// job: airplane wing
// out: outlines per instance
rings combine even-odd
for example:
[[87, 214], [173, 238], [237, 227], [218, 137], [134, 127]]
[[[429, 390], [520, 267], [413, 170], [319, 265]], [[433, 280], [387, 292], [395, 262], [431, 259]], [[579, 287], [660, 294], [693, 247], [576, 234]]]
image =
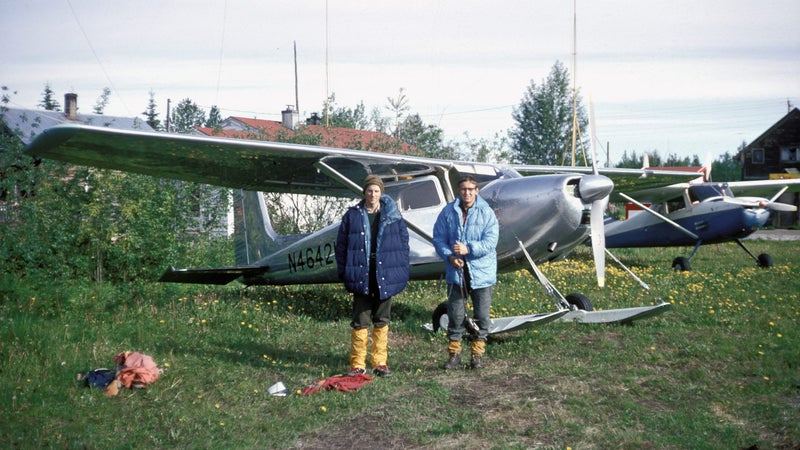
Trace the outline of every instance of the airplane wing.
[[[320, 168], [320, 162], [357, 184], [368, 174], [399, 177], [432, 174], [443, 167], [452, 167], [462, 171], [497, 174], [510, 168], [522, 175], [565, 173], [592, 174], [592, 167], [517, 165], [502, 166], [497, 164], [449, 161], [429, 158], [307, 145], [214, 137], [125, 130], [70, 124], [54, 126], [44, 131], [27, 147], [26, 152], [32, 156], [102, 168], [119, 170], [161, 177], [255, 191], [336, 196], [353, 196], [352, 191]], [[629, 192], [652, 187], [660, 187], [696, 178], [698, 173], [647, 169], [607, 169], [598, 170], [613, 180], [616, 192]], [[612, 201], [622, 201], [612, 193]]]
[[785, 186], [788, 188], [785, 192], [800, 192], [800, 178], [790, 178], [786, 179], [755, 180], [747, 181], [726, 182], [735, 196], [749, 196], [770, 198]]
[[[614, 190], [610, 197], [610, 202], [626, 202], [624, 198], [620, 197], [618, 193], [627, 193], [636, 192], [641, 194], [646, 193], [651, 197], [667, 195], [669, 199], [680, 195], [690, 179], [698, 179], [698, 172], [650, 169], [598, 168], [599, 174], [609, 177], [614, 183]], [[514, 169], [521, 174], [527, 176], [548, 173], [572, 173], [591, 174], [594, 168], [590, 167], [519, 165], [512, 165]], [[642, 201], [657, 202], [652, 199], [642, 200], [637, 194], [636, 198]]]
[[[742, 197], [747, 196], [769, 198], [778, 193], [783, 187], [787, 187], [786, 192], [800, 192], [800, 178], [792, 178], [790, 179], [762, 180], [719, 182], [713, 182], [710, 184], [719, 184], [724, 183], [728, 185], [735, 197]], [[618, 190], [615, 186], [615, 192], [627, 194], [641, 202], [655, 204], [660, 203], [681, 197], [686, 189], [692, 186], [704, 184], [702, 183], [678, 183], [670, 185], [627, 191]]]
[[352, 196], [352, 191], [320, 170], [320, 161], [358, 184], [367, 174], [411, 176], [434, 172], [443, 165], [443, 161], [400, 155], [262, 141], [132, 131], [69, 124], [50, 128], [41, 133], [25, 150], [29, 155], [108, 169], [113, 169], [161, 177], [255, 191], [310, 194], [334, 196]]

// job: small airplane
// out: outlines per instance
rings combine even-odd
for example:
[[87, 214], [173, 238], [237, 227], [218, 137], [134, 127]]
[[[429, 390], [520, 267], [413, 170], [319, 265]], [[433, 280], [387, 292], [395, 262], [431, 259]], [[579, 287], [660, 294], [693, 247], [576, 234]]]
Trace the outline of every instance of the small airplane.
[[[790, 212], [797, 211], [797, 206], [776, 201], [785, 191], [800, 192], [800, 179], [769, 180], [726, 182], [697, 181], [638, 191], [630, 195], [620, 192], [615, 194], [642, 209], [625, 220], [605, 220], [605, 248], [693, 246], [693, 250], [688, 257], [678, 256], [672, 262], [672, 268], [681, 271], [691, 270], [691, 260], [701, 245], [734, 242], [753, 258], [758, 266], [766, 268], [774, 265], [770, 254], [763, 253], [756, 256], [742, 243], [742, 239], [750, 235], [766, 224], [772, 211]], [[757, 195], [772, 195], [768, 199]], [[707, 171], [702, 181], [709, 176]], [[655, 205], [648, 207], [643, 202]], [[735, 196], [740, 193], [749, 196]]]
[[168, 269], [159, 281], [224, 285], [235, 280], [247, 285], [274, 285], [338, 283], [334, 252], [338, 222], [315, 232], [290, 236], [279, 236], [271, 226], [262, 191], [361, 198], [360, 182], [369, 174], [381, 176], [388, 194], [396, 200], [410, 231], [411, 280], [440, 279], [445, 269], [432, 244], [432, 227], [441, 209], [455, 197], [455, 185], [461, 176], [469, 174], [479, 181], [480, 194], [494, 208], [501, 226], [497, 249], [498, 271], [531, 270], [555, 301], [558, 311], [497, 320], [492, 332], [509, 331], [562, 318], [586, 322], [622, 322], [664, 311], [669, 305], [592, 312], [591, 302], [580, 294], [562, 296], [535, 265], [560, 259], [592, 235], [599, 284], [604, 281], [603, 211], [616, 179], [636, 179], [622, 184], [648, 189], [687, 180], [697, 174], [653, 170], [613, 169], [608, 176], [598, 173], [559, 173], [558, 168], [525, 166], [547, 174], [523, 176], [511, 165], [451, 161], [403, 155], [274, 142], [143, 132], [69, 124], [46, 129], [25, 150], [34, 157], [234, 188], [234, 236], [236, 265], [227, 267]]

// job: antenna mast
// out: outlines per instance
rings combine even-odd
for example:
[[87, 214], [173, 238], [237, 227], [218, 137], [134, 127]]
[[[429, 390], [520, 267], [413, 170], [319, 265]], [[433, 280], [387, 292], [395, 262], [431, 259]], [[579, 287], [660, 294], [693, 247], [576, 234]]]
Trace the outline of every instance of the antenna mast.
[[295, 105], [296, 111], [300, 114], [299, 100], [298, 87], [298, 79], [297, 60], [296, 41], [293, 41], [294, 51], [294, 64], [295, 86]]
[[572, 141], [571, 164], [574, 168], [575, 164], [576, 139], [577, 133], [577, 99], [576, 82], [577, 60], [577, 44], [576, 33], [577, 23], [576, 0], [573, 0], [573, 66], [572, 77], [573, 85], [572, 89], [573, 97], [572, 133]]

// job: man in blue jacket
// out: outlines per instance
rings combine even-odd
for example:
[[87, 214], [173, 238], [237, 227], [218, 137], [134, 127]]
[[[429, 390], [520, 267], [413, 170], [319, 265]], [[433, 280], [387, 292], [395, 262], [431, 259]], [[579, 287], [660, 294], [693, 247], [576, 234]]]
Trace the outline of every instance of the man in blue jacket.
[[461, 367], [461, 340], [466, 331], [465, 323], [466, 315], [466, 300], [468, 296], [472, 299], [474, 314], [478, 330], [472, 335], [470, 368], [478, 369], [483, 366], [482, 360], [490, 322], [489, 318], [493, 287], [496, 283], [497, 262], [496, 257], [496, 249], [499, 233], [499, 226], [495, 213], [486, 201], [478, 195], [479, 189], [476, 180], [469, 175], [458, 181], [458, 198], [447, 205], [440, 213], [434, 226], [433, 240], [437, 253], [446, 263], [446, 279], [448, 286], [447, 312], [449, 320], [447, 330], [449, 359], [443, 367], [448, 370]]
[[383, 377], [390, 376], [392, 372], [387, 365], [388, 355], [387, 349], [391, 307], [391, 298], [402, 291], [408, 283], [410, 271], [409, 254], [409, 237], [406, 225], [394, 200], [384, 193], [384, 184], [379, 176], [369, 175], [363, 183], [364, 200], [349, 208], [343, 217], [338, 232], [335, 251], [339, 279], [343, 281], [346, 289], [354, 295], [351, 329], [350, 376], [366, 373], [366, 360], [370, 322], [373, 326], [371, 354], [371, 364], [375, 375]]

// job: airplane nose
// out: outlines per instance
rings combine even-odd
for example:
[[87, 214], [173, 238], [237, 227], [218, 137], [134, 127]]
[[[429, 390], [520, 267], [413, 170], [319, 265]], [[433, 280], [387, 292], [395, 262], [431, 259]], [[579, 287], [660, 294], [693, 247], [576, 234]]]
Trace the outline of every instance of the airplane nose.
[[581, 179], [578, 188], [578, 196], [585, 202], [592, 202], [606, 198], [611, 192], [614, 186], [613, 181], [608, 177], [601, 175], [584, 175]]

